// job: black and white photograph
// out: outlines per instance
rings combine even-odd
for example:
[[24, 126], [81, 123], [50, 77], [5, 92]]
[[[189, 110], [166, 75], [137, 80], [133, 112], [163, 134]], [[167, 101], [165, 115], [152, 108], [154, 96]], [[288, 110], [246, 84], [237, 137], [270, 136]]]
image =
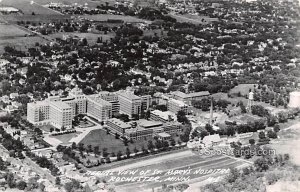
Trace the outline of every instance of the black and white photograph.
[[0, 192], [300, 192], [300, 0], [0, 0]]

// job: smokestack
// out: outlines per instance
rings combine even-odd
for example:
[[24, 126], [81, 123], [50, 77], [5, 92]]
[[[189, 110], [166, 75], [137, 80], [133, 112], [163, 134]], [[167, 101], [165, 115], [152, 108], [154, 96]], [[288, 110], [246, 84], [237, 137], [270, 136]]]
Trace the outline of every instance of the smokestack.
[[212, 127], [213, 121], [213, 98], [211, 98], [211, 102], [210, 111], [210, 124]]

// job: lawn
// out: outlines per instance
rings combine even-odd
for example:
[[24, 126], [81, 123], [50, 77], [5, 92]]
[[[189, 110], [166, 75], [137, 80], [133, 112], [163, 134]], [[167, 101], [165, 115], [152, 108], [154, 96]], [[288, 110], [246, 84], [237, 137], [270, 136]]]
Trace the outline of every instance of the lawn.
[[13, 25], [5, 24], [0, 24], [0, 39], [3, 39], [17, 37], [24, 37], [25, 35], [29, 35], [30, 33], [23, 30]]
[[57, 38], [61, 38], [64, 36], [62, 35], [77, 36], [81, 38], [86, 38], [88, 42], [90, 45], [94, 45], [97, 41], [98, 37], [102, 37], [102, 41], [105, 42], [106, 40], [109, 41], [115, 36], [114, 33], [103, 34], [87, 33], [78, 33], [75, 32], [71, 33], [61, 33], [51, 34], [50, 37]]
[[240, 91], [241, 95], [248, 95], [250, 88], [253, 92], [254, 86], [256, 84], [239, 84], [239, 85], [230, 90], [230, 94], [238, 94]]
[[77, 136], [79, 133], [80, 132], [75, 132], [77, 133], [70, 133], [61, 135], [53, 136], [49, 136], [51, 137], [59, 140], [63, 142], [64, 143], [68, 143], [71, 138], [72, 140], [72, 138]]
[[21, 15], [23, 14], [15, 15], [0, 15], [0, 19], [5, 20], [11, 23], [18, 23], [16, 22], [21, 21], [28, 22], [26, 21], [32, 22], [37, 24], [38, 23], [43, 23], [43, 22], [47, 23], [57, 21], [55, 22], [60, 21], [64, 22], [65, 20], [70, 19], [70, 16], [68, 15], [56, 15], [38, 14], [36, 12], [36, 15], [27, 14]]
[[13, 25], [1, 24], [0, 25], [0, 53], [3, 53], [4, 51], [4, 47], [6, 46], [10, 46], [14, 47], [18, 50], [20, 50], [24, 51], [31, 47], [34, 47], [36, 42], [39, 42], [40, 44], [44, 43], [48, 42], [47, 41], [37, 36], [24, 36], [26, 35], [30, 34], [29, 33]]
[[12, 38], [2, 39], [0, 36], [0, 54], [4, 52], [4, 47], [7, 46], [15, 47], [17, 50], [26, 51], [28, 50], [28, 48], [34, 47], [36, 42], [39, 42], [40, 44], [45, 43], [47, 42], [39, 37], [20, 37]]
[[186, 14], [184, 15], [174, 14], [170, 14], [170, 16], [174, 18], [179, 22], [184, 22], [196, 24], [208, 24], [213, 21], [217, 21], [219, 19], [215, 18], [211, 18], [207, 16], [202, 16]]
[[82, 5], [86, 3], [87, 3], [87, 6], [91, 8], [96, 8], [96, 7], [101, 5], [101, 4], [105, 5], [106, 1], [107, 2], [112, 5], [117, 1], [113, 0], [35, 0], [38, 4], [45, 5], [52, 2], [53, 3], [62, 3], [67, 5], [71, 5], [75, 3]]
[[103, 14], [99, 14], [97, 15], [85, 15], [84, 17], [88, 19], [91, 19], [95, 21], [107, 21], [109, 19], [123, 20], [125, 22], [144, 22], [145, 20], [130, 16], [119, 15]]
[[132, 144], [130, 142], [126, 147], [123, 142], [123, 141], [119, 139], [114, 139], [116, 138], [112, 135], [106, 133], [106, 131], [102, 130], [94, 130], [88, 134], [80, 143], [83, 143], [85, 146], [92, 145], [92, 147], [97, 146], [99, 146], [102, 151], [103, 148], [107, 148], [109, 153], [114, 152], [115, 154], [119, 151], [121, 151], [124, 155], [126, 150], [126, 149], [128, 146], [132, 153], [135, 147], [139, 150], [140, 150], [142, 145], [144, 145], [144, 147], [147, 147], [147, 141], [143, 140], [141, 140]]
[[32, 14], [32, 12], [39, 15], [59, 15], [59, 13], [45, 7], [43, 7], [40, 3], [39, 5], [39, 0], [35, 0], [33, 1], [37, 3], [30, 4], [31, 0], [3, 0], [1, 4], [3, 6], [10, 6], [19, 9], [22, 13], [26, 15], [28, 14]]

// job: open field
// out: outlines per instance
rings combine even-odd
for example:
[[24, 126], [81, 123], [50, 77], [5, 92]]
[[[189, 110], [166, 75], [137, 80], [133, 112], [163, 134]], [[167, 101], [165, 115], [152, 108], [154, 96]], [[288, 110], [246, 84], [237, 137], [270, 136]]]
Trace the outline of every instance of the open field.
[[36, 42], [39, 42], [40, 44], [44, 43], [48, 42], [47, 41], [37, 36], [26, 36], [24, 35], [29, 35], [29, 32], [24, 31], [21, 29], [13, 25], [1, 24], [0, 25], [0, 53], [3, 53], [4, 51], [4, 47], [6, 46], [10, 46], [14, 47], [18, 50], [20, 50], [24, 51], [31, 47], [34, 47]]
[[239, 84], [239, 85], [230, 90], [230, 94], [236, 94], [240, 92], [242, 94], [240, 95], [245, 95], [249, 94], [249, 92], [250, 88], [253, 92], [254, 86], [256, 84]]
[[3, 6], [10, 6], [19, 9], [21, 12], [22, 13], [26, 15], [28, 14], [32, 14], [32, 12], [33, 12], [38, 15], [59, 15], [61, 14], [57, 12], [42, 6], [43, 5], [39, 4], [39, 1], [35, 0], [36, 3], [30, 4], [31, 0], [3, 0], [1, 4]]
[[52, 2], [53, 3], [62, 3], [67, 5], [71, 5], [75, 3], [81, 4], [82, 5], [86, 3], [87, 3], [87, 6], [91, 8], [95, 8], [100, 5], [103, 4], [105, 5], [105, 2], [108, 2], [109, 4], [113, 4], [117, 1], [113, 0], [35, 0], [36, 3], [43, 5], [45, 5]]
[[62, 35], [77, 36], [81, 38], [86, 38], [89, 44], [92, 45], [96, 43], [98, 38], [98, 37], [102, 37], [102, 41], [105, 42], [106, 40], [108, 41], [115, 36], [114, 33], [103, 34], [87, 33], [81, 33], [72, 32], [68, 33], [57, 33], [49, 35], [50, 37], [55, 38], [61, 38], [64, 36]]
[[139, 150], [140, 150], [142, 145], [145, 145], [143, 146], [147, 147], [147, 141], [143, 140], [138, 141], [132, 144], [128, 142], [128, 146], [125, 146], [122, 141], [123, 140], [118, 139], [114, 139], [116, 138], [112, 135], [107, 135], [106, 131], [100, 129], [98, 130], [94, 130], [89, 133], [80, 143], [83, 143], [85, 146], [90, 145], [94, 146], [98, 146], [101, 148], [99, 149], [106, 148], [107, 148], [109, 153], [112, 152], [116, 153], [119, 151], [120, 151], [124, 154], [127, 147], [128, 147], [132, 152], [135, 147]]
[[59, 140], [63, 143], [65, 144], [69, 143], [69, 140], [73, 138], [74, 137], [75, 137], [79, 134], [81, 133], [76, 132], [78, 133], [71, 133], [60, 135], [54, 136], [50, 136], [50, 138], [54, 138]]
[[[227, 169], [231, 167], [235, 167], [243, 165], [248, 163], [224, 156], [217, 156], [209, 158], [199, 156], [194, 154], [192, 155], [186, 155], [179, 157], [167, 159], [160, 157], [153, 159], [153, 163], [144, 167], [142, 162], [141, 165], [130, 170], [139, 170], [135, 175], [126, 176], [129, 177], [136, 177], [140, 176], [138, 173], [143, 170], [149, 170], [152, 172], [146, 175], [141, 175], [144, 177], [160, 177], [158, 182], [122, 182], [116, 182], [114, 183], [116, 187], [117, 191], [129, 191], [133, 192], [138, 191], [145, 191], [150, 190], [153, 188], [157, 188], [162, 186], [162, 183], [168, 184], [172, 184], [179, 183], [178, 181], [170, 181], [169, 179], [172, 177], [182, 177], [189, 178], [183, 183], [191, 183], [198, 182], [204, 180], [209, 176], [215, 176], [215, 174], [195, 173], [196, 170], [222, 169]], [[169, 175], [165, 173], [170, 170], [192, 170], [184, 175]], [[153, 171], [158, 170], [163, 171], [159, 174], [154, 174]], [[161, 159], [161, 162], [156, 161], [157, 159]], [[111, 179], [111, 177], [106, 177], [107, 180]], [[120, 175], [115, 175], [121, 177]]]
[[208, 24], [213, 21], [217, 21], [218, 19], [216, 18], [212, 18], [205, 16], [192, 15], [188, 14], [182, 15], [174, 14], [170, 14], [170, 16], [174, 18], [179, 22], [183, 22], [197, 24]]
[[18, 23], [16, 22], [22, 21], [27, 22], [27, 21], [35, 23], [46, 23], [58, 21], [62, 21], [63, 22], [70, 18], [70, 16], [68, 15], [50, 15], [52, 16], [46, 15], [42, 15], [44, 14], [38, 15], [34, 15], [28, 14], [30, 15], [0, 15], [0, 21], [1, 19], [11, 23]]
[[278, 134], [279, 138], [275, 140], [270, 144], [269, 145], [270, 147], [275, 149], [277, 154], [283, 154], [288, 153], [291, 157], [291, 161], [295, 164], [299, 166], [300, 164], [300, 144], [299, 146], [300, 140], [300, 119], [298, 116], [297, 119], [292, 121], [293, 123], [294, 124], [288, 126], [288, 124], [284, 125], [285, 124], [281, 125], [281, 130]]
[[23, 30], [13, 25], [5, 24], [0, 24], [0, 39], [14, 38], [17, 37], [24, 37], [25, 35], [29, 35], [30, 33]]
[[120, 15], [103, 14], [100, 14], [96, 15], [85, 15], [84, 17], [88, 19], [91, 19], [95, 21], [107, 21], [108, 19], [112, 19], [123, 20], [125, 22], [144, 22], [145, 20], [130, 16]]

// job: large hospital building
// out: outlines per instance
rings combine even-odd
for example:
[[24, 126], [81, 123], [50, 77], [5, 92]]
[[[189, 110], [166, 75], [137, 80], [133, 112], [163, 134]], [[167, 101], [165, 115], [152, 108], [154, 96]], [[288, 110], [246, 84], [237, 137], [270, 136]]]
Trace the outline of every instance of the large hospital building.
[[132, 93], [127, 91], [109, 92], [103, 91], [93, 95], [86, 95], [82, 93], [82, 90], [76, 87], [69, 92], [69, 96], [64, 98], [57, 96], [52, 96], [42, 101], [38, 101], [31, 103], [27, 103], [27, 120], [32, 123], [36, 125], [40, 125], [51, 124], [56, 127], [59, 128], [63, 127], [68, 128], [72, 128], [72, 120], [75, 115], [82, 114], [86, 114], [100, 121], [105, 121], [111, 118], [115, 114], [119, 113], [127, 114], [130, 118], [134, 115], [140, 115], [142, 109], [147, 109], [149, 108], [151, 96], [145, 96], [141, 97], [137, 96]]

